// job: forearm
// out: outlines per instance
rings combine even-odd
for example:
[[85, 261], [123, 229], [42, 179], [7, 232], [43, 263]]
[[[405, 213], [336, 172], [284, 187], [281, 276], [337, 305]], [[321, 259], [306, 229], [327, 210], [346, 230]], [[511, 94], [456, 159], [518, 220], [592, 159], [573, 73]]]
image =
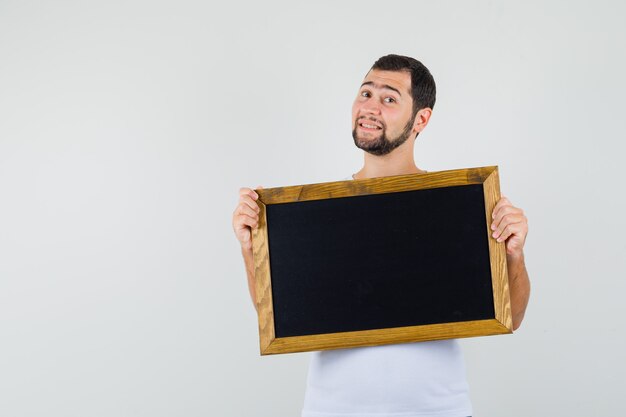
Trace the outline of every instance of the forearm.
[[524, 259], [523, 253], [520, 257], [515, 257], [507, 256], [507, 260], [512, 316], [513, 322], [513, 330], [517, 330], [520, 326], [524, 317], [530, 294], [530, 282]]
[[253, 304], [256, 310], [256, 286], [255, 271], [253, 253], [252, 249], [246, 249], [242, 247], [242, 254], [244, 261], [247, 277], [248, 287], [249, 291]]

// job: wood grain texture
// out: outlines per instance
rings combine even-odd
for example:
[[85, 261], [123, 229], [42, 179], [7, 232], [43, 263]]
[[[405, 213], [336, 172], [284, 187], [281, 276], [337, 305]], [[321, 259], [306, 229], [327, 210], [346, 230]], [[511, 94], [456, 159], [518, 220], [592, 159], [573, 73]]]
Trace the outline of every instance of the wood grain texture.
[[512, 333], [496, 319], [484, 320], [425, 325], [350, 332], [324, 334], [318, 335], [277, 338], [260, 354], [264, 355], [344, 348], [370, 346], [435, 340], [504, 334]]
[[500, 192], [498, 171], [496, 168], [486, 179], [483, 185], [485, 199], [486, 219], [490, 258], [494, 301], [495, 318], [506, 327], [512, 331], [512, 312], [511, 310], [505, 242], [498, 243], [491, 235], [492, 213], [495, 206], [501, 197]]
[[272, 204], [318, 200], [323, 199], [407, 191], [472, 184], [482, 184], [497, 167], [486, 167], [462, 169], [419, 174], [415, 174], [356, 180], [352, 180], [304, 185], [271, 188], [255, 190], [259, 195], [259, 199], [266, 204]]
[[270, 268], [269, 248], [267, 230], [267, 226], [266, 205], [259, 201], [257, 201], [260, 209], [258, 227], [252, 231], [253, 249], [256, 284], [255, 290], [259, 329], [260, 343], [260, 348], [261, 352], [265, 351], [275, 339], [274, 317], [273, 308]]
[[[262, 355], [367, 346], [501, 334], [512, 333], [512, 322], [504, 243], [497, 243], [491, 236], [492, 211], [500, 197], [498, 171], [496, 166], [377, 178], [254, 190], [259, 194], [259, 226], [252, 233], [256, 283], [256, 301], [259, 324], [260, 350]], [[494, 319], [359, 331], [278, 338], [275, 335], [266, 205], [385, 193], [466, 185], [483, 183], [486, 223], [488, 237], [495, 315]]]

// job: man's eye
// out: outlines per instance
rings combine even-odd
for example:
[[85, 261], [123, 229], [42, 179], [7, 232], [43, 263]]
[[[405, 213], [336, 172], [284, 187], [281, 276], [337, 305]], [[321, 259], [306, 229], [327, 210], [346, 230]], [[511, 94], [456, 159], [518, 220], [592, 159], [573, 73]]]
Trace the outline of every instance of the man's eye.
[[387, 103], [394, 103], [397, 101], [392, 97], [387, 97], [383, 100]]
[[370, 97], [370, 93], [367, 91], [362, 91], [361, 94], [362, 97]]

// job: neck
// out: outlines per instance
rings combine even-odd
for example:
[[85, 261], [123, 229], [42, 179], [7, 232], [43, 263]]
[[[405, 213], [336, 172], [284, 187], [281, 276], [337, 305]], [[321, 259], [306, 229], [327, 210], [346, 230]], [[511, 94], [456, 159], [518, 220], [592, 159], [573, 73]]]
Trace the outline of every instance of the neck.
[[361, 179], [420, 173], [425, 173], [426, 171], [422, 170], [415, 164], [413, 152], [413, 140], [409, 140], [387, 155], [379, 156], [374, 155], [364, 152], [364, 164], [360, 171], [355, 174], [353, 179]]

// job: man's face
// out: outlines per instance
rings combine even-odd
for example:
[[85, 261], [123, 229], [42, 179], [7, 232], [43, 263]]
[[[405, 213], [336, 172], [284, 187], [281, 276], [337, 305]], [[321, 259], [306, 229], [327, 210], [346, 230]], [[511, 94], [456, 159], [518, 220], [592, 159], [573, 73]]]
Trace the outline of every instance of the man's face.
[[414, 128], [415, 119], [412, 115], [413, 102], [410, 91], [411, 85], [410, 73], [406, 71], [393, 71], [371, 70], [366, 76], [352, 107], [353, 135], [355, 145], [366, 152], [376, 155], [385, 155], [404, 143], [409, 137], [413, 137], [418, 132]]

